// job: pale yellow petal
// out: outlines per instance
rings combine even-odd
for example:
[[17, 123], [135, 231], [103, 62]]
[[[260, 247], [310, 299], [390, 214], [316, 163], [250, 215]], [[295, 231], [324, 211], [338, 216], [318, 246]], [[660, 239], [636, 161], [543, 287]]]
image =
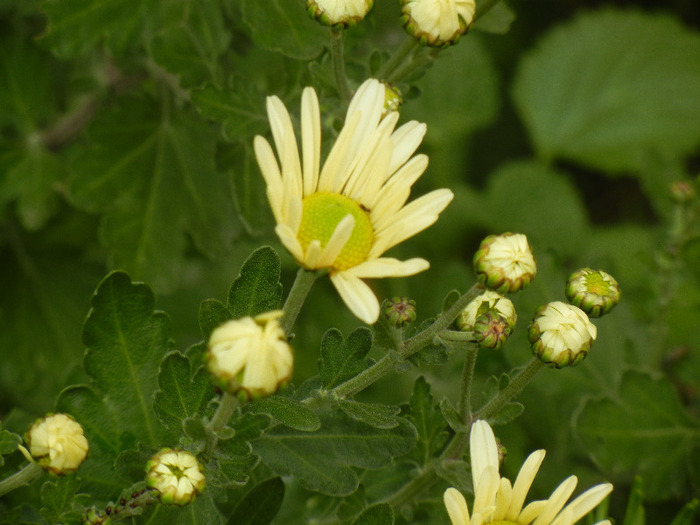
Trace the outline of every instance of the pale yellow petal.
[[352, 234], [355, 224], [355, 218], [349, 213], [337, 224], [331, 236], [322, 252], [319, 262], [319, 268], [330, 267], [341, 252], [350, 238]]
[[448, 488], [444, 493], [443, 497], [444, 503], [452, 525], [470, 525], [470, 520], [468, 506], [464, 497], [459, 491], [454, 488]]
[[368, 200], [367, 205], [371, 210], [370, 214], [375, 229], [382, 229], [392, 222], [395, 215], [408, 200], [412, 186], [424, 172], [428, 165], [428, 157], [424, 155], [418, 155], [412, 158], [387, 180], [378, 192]]
[[414, 258], [403, 261], [393, 258], [379, 258], [364, 262], [352, 268], [346, 270], [346, 273], [362, 279], [369, 278], [403, 277], [413, 275], [429, 268], [429, 262], [421, 258]]
[[[604, 500], [613, 489], [612, 484], [604, 483], [595, 486], [587, 490], [572, 501], [566, 508], [571, 514], [574, 523], [584, 516]], [[565, 525], [567, 522], [557, 518], [552, 525]]]
[[378, 257], [389, 249], [429, 227], [437, 220], [439, 215], [453, 199], [454, 195], [449, 189], [437, 189], [409, 203], [394, 215], [394, 221], [381, 230], [375, 232], [377, 237], [368, 258]]
[[369, 286], [359, 279], [344, 272], [339, 272], [330, 275], [332, 282], [342, 299], [354, 315], [367, 324], [371, 324], [375, 323], [379, 315], [379, 302]]
[[513, 492], [510, 506], [506, 514], [505, 519], [514, 522], [520, 513], [530, 487], [535, 478], [541, 464], [546, 454], [545, 450], [541, 449], [531, 453], [523, 464], [513, 485]]
[[301, 106], [301, 127], [303, 167], [303, 176], [304, 196], [308, 196], [316, 190], [319, 176], [321, 148], [321, 135], [320, 112], [318, 99], [314, 88], [307, 88], [303, 90]]
[[477, 420], [471, 427], [470, 438], [470, 457], [473, 482], [475, 491], [478, 491], [480, 482], [484, 473], [489, 467], [495, 470], [497, 478], [499, 468], [497, 443], [493, 432], [489, 424], [485, 421], [481, 420]]
[[547, 504], [535, 521], [533, 525], [549, 525], [551, 522], [562, 509], [573, 492], [577, 484], [577, 477], [572, 475], [560, 484], [553, 492], [547, 500]]
[[393, 173], [407, 161], [416, 150], [421, 143], [426, 133], [427, 127], [424, 123], [420, 123], [416, 121], [410, 121], [396, 129], [391, 137], [394, 146], [393, 149], [389, 172]]
[[305, 258], [303, 250], [296, 236], [296, 233], [291, 230], [286, 224], [279, 224], [275, 227], [275, 231], [278, 237], [284, 246], [298, 262], [302, 263]]

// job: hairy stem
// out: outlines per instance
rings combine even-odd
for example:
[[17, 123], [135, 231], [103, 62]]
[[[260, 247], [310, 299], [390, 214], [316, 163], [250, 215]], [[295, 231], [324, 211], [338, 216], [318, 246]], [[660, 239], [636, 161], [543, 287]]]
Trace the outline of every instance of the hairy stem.
[[30, 462], [30, 463], [15, 473], [0, 482], [0, 496], [1, 496], [24, 485], [28, 484], [40, 475], [44, 470], [40, 465], [34, 462]]
[[331, 30], [330, 48], [332, 63], [336, 86], [341, 100], [346, 103], [350, 101], [350, 90], [347, 81], [344, 64], [343, 33], [342, 29], [333, 27]]
[[511, 379], [510, 383], [494, 398], [474, 414], [474, 419], [487, 419], [495, 415], [510, 401], [522, 392], [522, 391], [545, 365], [542, 361], [535, 357]]
[[209, 458], [215, 449], [219, 439], [219, 435], [231, 418], [236, 408], [238, 401], [234, 395], [225, 392], [222, 397], [219, 405], [211, 420], [210, 420], [205, 429], [206, 441], [204, 455]]
[[298, 271], [294, 282], [283, 307], [284, 314], [280, 320], [280, 324], [286, 333], [289, 333], [293, 326], [304, 302], [312, 286], [318, 277], [327, 272], [323, 271], [308, 271], [301, 267]]

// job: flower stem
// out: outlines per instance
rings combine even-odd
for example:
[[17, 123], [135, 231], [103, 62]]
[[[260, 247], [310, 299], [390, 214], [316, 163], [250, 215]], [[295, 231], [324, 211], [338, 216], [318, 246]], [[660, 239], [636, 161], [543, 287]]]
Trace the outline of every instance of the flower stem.
[[403, 43], [382, 67], [376, 72], [375, 77], [381, 80], [383, 79], [388, 80], [394, 72], [414, 50], [419, 42], [412, 37], [407, 37]]
[[458, 413], [460, 421], [464, 426], [465, 431], [457, 431], [450, 443], [441, 456], [447, 459], [457, 459], [461, 457], [466, 450], [469, 442], [469, 435], [473, 419], [471, 409], [471, 395], [474, 373], [478, 352], [478, 345], [473, 343], [468, 345], [461, 379], [460, 390], [460, 395], [458, 403]]
[[356, 376], [335, 387], [331, 392], [337, 397], [350, 397], [363, 390], [393, 370], [400, 359], [406, 359], [433, 342], [439, 334], [451, 324], [461, 311], [465, 307], [484, 290], [478, 285], [476, 285], [463, 295], [447, 310], [440, 315], [432, 325], [404, 342], [398, 352], [389, 352], [371, 366]]
[[537, 358], [533, 358], [530, 362], [513, 377], [508, 385], [494, 398], [474, 414], [474, 419], [487, 419], [495, 415], [511, 400], [521, 393], [524, 388], [545, 365], [544, 363]]
[[301, 267], [298, 271], [294, 282], [283, 307], [284, 314], [280, 320], [280, 326], [284, 329], [285, 333], [289, 333], [313, 284], [317, 278], [325, 272], [323, 271], [309, 271]]
[[225, 392], [222, 397], [219, 405], [211, 420], [210, 420], [205, 429], [206, 441], [204, 455], [209, 458], [215, 449], [219, 439], [219, 435], [226, 425], [235, 411], [238, 401], [234, 395]]
[[39, 476], [44, 470], [38, 463], [31, 462], [20, 470], [0, 482], [0, 496], [1, 496], [24, 485], [26, 485]]
[[344, 64], [343, 39], [343, 29], [334, 27], [331, 31], [330, 47], [331, 57], [336, 86], [341, 100], [346, 103], [350, 101], [351, 95], [346, 76]]

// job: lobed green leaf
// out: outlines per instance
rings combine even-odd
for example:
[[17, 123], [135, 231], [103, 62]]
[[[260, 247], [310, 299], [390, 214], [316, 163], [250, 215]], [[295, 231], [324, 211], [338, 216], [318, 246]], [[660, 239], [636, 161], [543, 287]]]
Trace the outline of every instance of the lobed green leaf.
[[672, 17], [629, 10], [606, 9], [581, 14], [567, 24], [559, 26], [544, 37], [536, 48], [522, 60], [513, 88], [513, 99], [540, 156], [546, 159], [565, 158], [606, 171], [623, 172], [643, 170], [651, 158], [682, 156], [693, 151], [700, 143], [700, 128], [696, 124], [700, 119], [700, 37]]
[[162, 423], [171, 430], [175, 432], [175, 437], [179, 436], [184, 419], [195, 416], [202, 413], [208, 402], [214, 395], [214, 387], [208, 374], [202, 367], [195, 367], [194, 372], [188, 357], [178, 352], [172, 352], [164, 357], [161, 363], [158, 378], [159, 390], [154, 393], [153, 407], [156, 414]]
[[338, 411], [331, 411], [321, 416], [322, 427], [316, 432], [301, 432], [281, 426], [272, 429], [253, 443], [254, 450], [270, 468], [281, 475], [293, 475], [300, 485], [310, 490], [333, 496], [347, 496], [357, 489], [359, 481], [353, 467], [377, 469], [387, 465], [393, 458], [405, 454], [415, 445], [416, 432], [413, 426], [404, 419], [399, 419], [399, 425], [392, 429], [377, 429], [356, 421]]
[[353, 400], [339, 399], [333, 402], [344, 413], [356, 421], [364, 423], [375, 428], [384, 429], [389, 429], [394, 428], [399, 425], [399, 420], [397, 416], [400, 411], [400, 407], [373, 403], [358, 402]]
[[274, 477], [258, 484], [253, 487], [236, 506], [228, 521], [237, 525], [265, 525], [271, 523], [281, 507], [285, 492], [285, 486], [280, 477]]
[[623, 376], [615, 398], [589, 399], [583, 403], [574, 420], [575, 430], [586, 448], [603, 468], [618, 474], [633, 472], [643, 477], [647, 486], [648, 497], [654, 500], [683, 496], [688, 479], [693, 449], [700, 445], [700, 422], [686, 412], [670, 382], [664, 379], [656, 379], [646, 373], [628, 370]]
[[234, 319], [246, 316], [255, 316], [279, 308], [282, 294], [282, 286], [280, 282], [281, 264], [279, 257], [273, 248], [267, 246], [263, 246], [252, 253], [244, 263], [240, 273], [231, 286], [228, 296], [227, 307]]
[[252, 402], [247, 409], [252, 413], [268, 415], [290, 428], [297, 430], [310, 432], [318, 430], [321, 425], [321, 421], [315, 413], [298, 401], [290, 398], [278, 395], [273, 395], [266, 398]]
[[395, 521], [393, 509], [389, 503], [377, 503], [367, 508], [353, 521], [353, 525], [393, 525]]
[[432, 456], [444, 446], [448, 436], [446, 422], [438, 406], [434, 403], [430, 385], [422, 375], [416, 379], [409, 403], [409, 412], [408, 417], [415, 427], [417, 432], [417, 440], [416, 447], [412, 454], [421, 464], [428, 462]]
[[371, 365], [373, 361], [366, 357], [372, 345], [372, 333], [370, 329], [365, 327], [361, 327], [354, 330], [345, 341], [341, 332], [336, 329], [330, 329], [325, 333], [321, 342], [320, 357], [318, 364], [319, 374], [323, 382], [323, 386], [328, 389], [333, 387], [355, 376]]

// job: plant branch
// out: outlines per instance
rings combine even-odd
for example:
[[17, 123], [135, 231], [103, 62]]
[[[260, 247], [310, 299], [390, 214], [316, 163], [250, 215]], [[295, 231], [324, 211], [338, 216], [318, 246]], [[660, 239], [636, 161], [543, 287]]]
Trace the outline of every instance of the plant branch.
[[204, 453], [205, 457], [210, 457], [215, 449], [219, 439], [219, 435], [231, 418], [236, 408], [238, 401], [234, 395], [225, 392], [222, 397], [219, 406], [211, 419], [205, 428], [206, 442]]
[[24, 485], [28, 484], [40, 475], [44, 470], [38, 463], [30, 462], [30, 463], [4, 480], [0, 481], [0, 496], [1, 496]]
[[316, 271], [311, 271], [301, 268], [298, 271], [294, 282], [283, 307], [284, 314], [280, 320], [280, 324], [287, 335], [292, 328], [304, 302], [312, 286], [318, 277], [326, 273], [326, 270]]
[[343, 33], [342, 29], [334, 27], [331, 30], [330, 48], [332, 63], [336, 86], [341, 100], [345, 103], [350, 102], [351, 94], [347, 81], [344, 64]]

